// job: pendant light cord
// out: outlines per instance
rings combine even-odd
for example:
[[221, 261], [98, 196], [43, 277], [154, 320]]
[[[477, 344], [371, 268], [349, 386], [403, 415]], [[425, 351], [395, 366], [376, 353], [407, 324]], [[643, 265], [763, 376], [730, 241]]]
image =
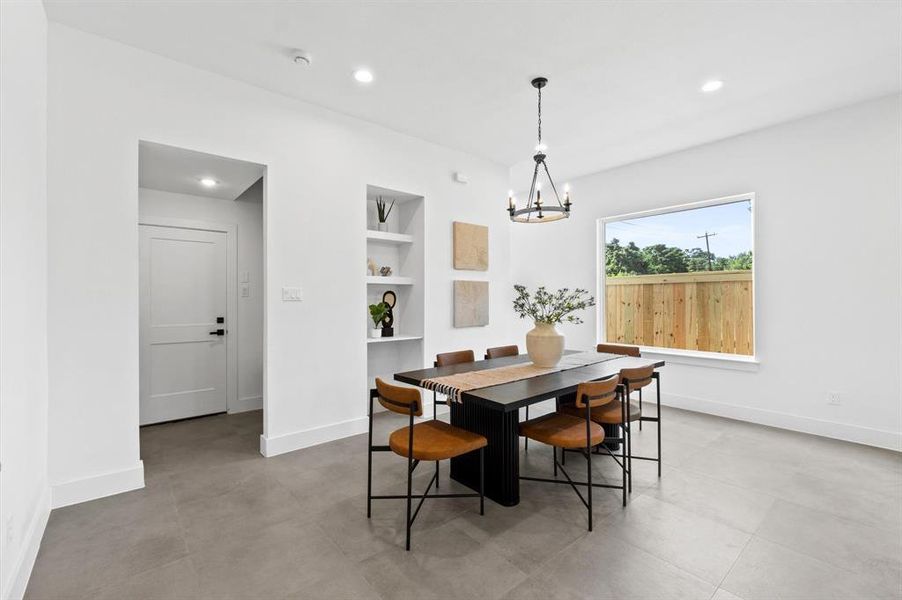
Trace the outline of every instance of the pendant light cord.
[[541, 145], [542, 141], [542, 116], [541, 109], [542, 93], [542, 89], [540, 86], [538, 89], [538, 144]]

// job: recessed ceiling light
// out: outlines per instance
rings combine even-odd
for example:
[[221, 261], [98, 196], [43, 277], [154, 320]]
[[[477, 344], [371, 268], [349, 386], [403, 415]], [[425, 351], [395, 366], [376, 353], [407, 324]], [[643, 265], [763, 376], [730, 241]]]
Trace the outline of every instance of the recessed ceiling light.
[[353, 75], [355, 80], [361, 83], [368, 83], [372, 82], [374, 78], [372, 72], [366, 69], [357, 69]]
[[216, 186], [218, 182], [214, 179], [212, 178], [206, 177], [200, 179], [200, 183], [204, 186], [207, 187], [212, 187]]
[[719, 80], [711, 80], [706, 82], [701, 86], [700, 90], [705, 93], [710, 93], [715, 92], [719, 90], [724, 86], [723, 81]]

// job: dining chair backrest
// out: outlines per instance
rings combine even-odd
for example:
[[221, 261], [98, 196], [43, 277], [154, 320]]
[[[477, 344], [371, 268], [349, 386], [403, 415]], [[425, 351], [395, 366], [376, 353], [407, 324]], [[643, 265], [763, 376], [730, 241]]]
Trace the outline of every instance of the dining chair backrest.
[[420, 392], [417, 388], [396, 386], [385, 382], [380, 378], [376, 378], [375, 380], [379, 403], [388, 410], [407, 416], [413, 415], [418, 416], [422, 416], [422, 404]]
[[606, 405], [616, 399], [617, 387], [620, 382], [620, 375], [613, 375], [605, 379], [598, 381], [584, 382], [579, 384], [577, 388], [575, 406], [579, 408], [585, 408], [587, 405], [592, 408]]
[[629, 345], [615, 344], [601, 343], [596, 346], [596, 351], [599, 352], [637, 357], [641, 356], [639, 347]]
[[506, 346], [500, 346], [486, 349], [485, 359], [490, 359], [513, 356], [519, 355], [519, 349], [517, 345], [510, 345]]
[[462, 350], [458, 351], [437, 354], [434, 366], [439, 367], [471, 362], [475, 362], [475, 353], [471, 350]]
[[652, 382], [654, 373], [654, 367], [650, 365], [646, 367], [628, 368], [621, 369], [620, 374], [621, 383], [623, 383], [629, 392], [635, 391], [648, 385]]

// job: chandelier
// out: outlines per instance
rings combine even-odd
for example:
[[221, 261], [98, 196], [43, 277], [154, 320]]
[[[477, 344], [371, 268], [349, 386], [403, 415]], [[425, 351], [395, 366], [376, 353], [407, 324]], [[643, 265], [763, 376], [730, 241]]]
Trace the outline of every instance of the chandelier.
[[[532, 86], [538, 90], [538, 143], [535, 149], [536, 153], [533, 157], [535, 164], [534, 172], [526, 206], [518, 210], [513, 192], [509, 192], [508, 203], [508, 210], [511, 221], [523, 223], [540, 223], [554, 221], [570, 217], [571, 204], [568, 185], [564, 190], [564, 201], [562, 202], [547, 167], [545, 151], [546, 147], [542, 142], [542, 123], [541, 119], [542, 97], [542, 88], [546, 86], [549, 81], [544, 77], [537, 77], [531, 81]], [[554, 202], [546, 205], [542, 198], [541, 185], [538, 179], [541, 167], [544, 171], [551, 189]]]

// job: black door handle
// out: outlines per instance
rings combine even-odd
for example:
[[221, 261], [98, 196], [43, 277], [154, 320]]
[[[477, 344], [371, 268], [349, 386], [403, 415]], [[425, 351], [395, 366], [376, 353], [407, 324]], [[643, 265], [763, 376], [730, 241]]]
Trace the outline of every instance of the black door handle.
[[223, 336], [225, 335], [225, 330], [223, 329], [217, 329], [217, 330], [209, 332], [210, 335]]

